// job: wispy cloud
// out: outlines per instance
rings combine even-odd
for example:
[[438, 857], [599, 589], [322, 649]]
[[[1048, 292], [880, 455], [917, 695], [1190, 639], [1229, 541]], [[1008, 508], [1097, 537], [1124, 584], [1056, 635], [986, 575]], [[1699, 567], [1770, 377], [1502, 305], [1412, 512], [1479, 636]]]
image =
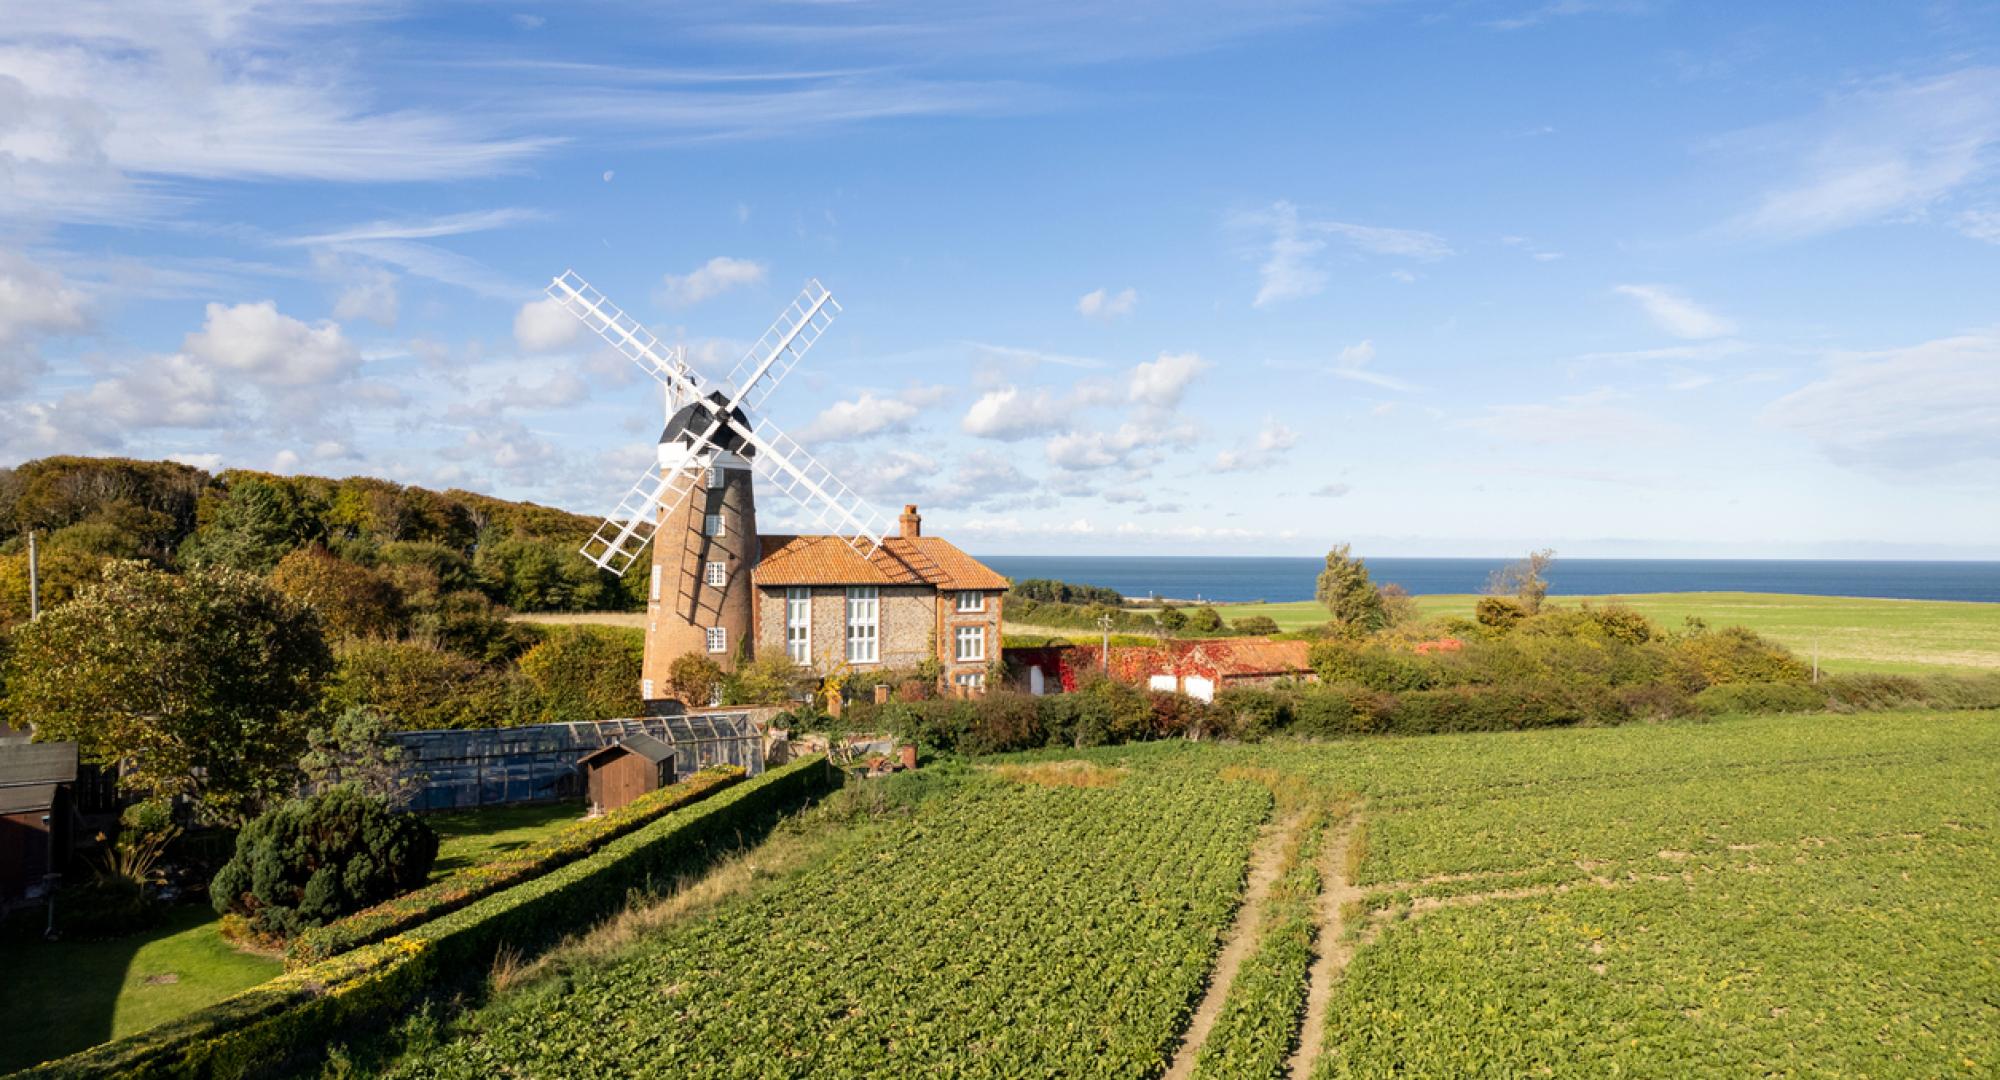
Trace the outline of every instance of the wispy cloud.
[[1709, 310], [1674, 290], [1658, 285], [1625, 284], [1615, 286], [1613, 292], [1637, 301], [1651, 320], [1662, 330], [1675, 337], [1693, 340], [1702, 340], [1723, 337], [1735, 332], [1736, 327], [1732, 321]]
[[1280, 200], [1264, 210], [1234, 215], [1233, 225], [1266, 235], [1259, 265], [1260, 286], [1252, 305], [1264, 307], [1317, 294], [1325, 288], [1329, 276], [1320, 259], [1329, 246], [1337, 245], [1358, 253], [1422, 260], [1441, 259], [1454, 253], [1442, 237], [1420, 230], [1363, 225], [1333, 220], [1317, 220], [1304, 217], [1292, 202]]
[[660, 296], [661, 303], [675, 307], [692, 306], [729, 290], [763, 281], [766, 275], [766, 265], [753, 260], [718, 255], [685, 275], [664, 275]]
[[1129, 314], [1136, 308], [1138, 297], [1136, 290], [1129, 287], [1112, 294], [1102, 287], [1080, 297], [1076, 307], [1077, 311], [1084, 316], [1109, 320]]
[[1717, 148], [1761, 156], [1774, 146], [1790, 160], [1782, 167], [1790, 176], [1766, 189], [1753, 206], [1728, 223], [1732, 230], [1749, 235], [1784, 238], [1806, 236], [1869, 223], [1921, 215], [1939, 201], [1992, 177], [2000, 158], [2000, 68], [1974, 67], [1923, 79], [1893, 78], [1863, 83], [1830, 98], [1818, 115], [1785, 125], [1752, 129], [1720, 141]]
[[1421, 388], [1405, 380], [1373, 370], [1368, 367], [1376, 358], [1376, 349], [1371, 339], [1344, 347], [1337, 356], [1329, 371], [1338, 378], [1399, 392], [1414, 392]]
[[418, 240], [467, 234], [501, 228], [541, 218], [540, 212], [523, 208], [497, 208], [421, 219], [370, 222], [297, 237], [286, 242], [293, 245], [341, 247], [360, 242]]
[[1835, 356], [1828, 373], [1775, 401], [1764, 414], [1769, 423], [1807, 435], [1833, 459], [1849, 464], [1924, 470], [2000, 461], [2000, 333], [1989, 331], [1934, 340], [1899, 349]]

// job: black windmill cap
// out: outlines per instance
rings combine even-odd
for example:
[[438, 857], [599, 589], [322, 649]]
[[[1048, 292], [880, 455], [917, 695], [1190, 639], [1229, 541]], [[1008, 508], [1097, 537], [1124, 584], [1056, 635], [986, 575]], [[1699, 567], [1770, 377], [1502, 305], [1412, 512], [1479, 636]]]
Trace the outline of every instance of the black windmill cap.
[[[677, 440], [691, 444], [695, 438], [708, 431], [716, 416], [729, 407], [728, 399], [719, 391], [710, 394], [707, 399], [688, 404], [673, 414], [663, 430], [659, 442], [664, 443]], [[741, 407], [727, 410], [728, 421], [713, 435], [713, 442], [725, 451], [748, 457], [755, 452], [742, 436], [751, 427]]]

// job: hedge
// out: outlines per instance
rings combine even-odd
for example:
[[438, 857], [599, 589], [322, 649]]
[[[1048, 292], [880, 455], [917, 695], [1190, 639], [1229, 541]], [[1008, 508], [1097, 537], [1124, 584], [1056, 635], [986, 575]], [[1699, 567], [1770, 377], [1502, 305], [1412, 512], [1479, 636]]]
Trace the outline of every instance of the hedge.
[[528, 951], [617, 910], [635, 889], [646, 890], [735, 842], [745, 832], [836, 787], [841, 775], [822, 756], [777, 768], [752, 781], [728, 787], [693, 805], [684, 805], [580, 859], [386, 939], [298, 969], [188, 1015], [18, 1074], [22, 1077], [243, 1077], [273, 1072], [290, 1061], [318, 1053], [344, 1032], [400, 1014], [434, 989], [486, 970], [502, 948]]
[[462, 870], [430, 884], [295, 936], [286, 952], [288, 969], [323, 960], [456, 910], [473, 901], [583, 857], [613, 840], [675, 809], [697, 801], [743, 778], [741, 767], [721, 766], [699, 771], [680, 783], [642, 795], [624, 806], [594, 818], [582, 819], [552, 836], [514, 852]]

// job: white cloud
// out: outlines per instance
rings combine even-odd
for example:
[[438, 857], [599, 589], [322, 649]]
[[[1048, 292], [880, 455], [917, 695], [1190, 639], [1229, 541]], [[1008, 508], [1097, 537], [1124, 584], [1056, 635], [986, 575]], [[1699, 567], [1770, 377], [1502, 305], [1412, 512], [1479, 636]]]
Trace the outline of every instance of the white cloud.
[[1336, 377], [1399, 392], [1414, 392], [1420, 388], [1402, 379], [1369, 369], [1368, 365], [1376, 359], [1376, 350], [1370, 338], [1353, 345], [1343, 347], [1329, 371]]
[[692, 306], [735, 287], [758, 283], [765, 279], [766, 267], [760, 262], [717, 255], [702, 266], [684, 275], [665, 275], [660, 296], [661, 302], [674, 307]]
[[207, 304], [204, 328], [187, 336], [183, 346], [185, 353], [267, 385], [294, 387], [331, 382], [351, 374], [361, 362], [358, 350], [344, 337], [338, 324], [325, 321], [313, 326], [279, 312], [272, 301], [232, 305]]
[[987, 391], [969, 407], [961, 422], [961, 431], [974, 436], [1011, 441], [1047, 433], [1064, 422], [1068, 410], [1057, 403], [1046, 389], [1024, 390], [1011, 384]]
[[1189, 384], [1211, 365], [1195, 353], [1171, 354], [1163, 352], [1156, 360], [1136, 365], [1130, 375], [1128, 397], [1132, 402], [1156, 408], [1172, 408], [1178, 405]]
[[1695, 302], [1666, 287], [1656, 285], [1626, 284], [1614, 287], [1616, 293], [1637, 300], [1654, 323], [1670, 335], [1684, 339], [1699, 340], [1722, 337], [1734, 333], [1736, 328], [1733, 322], [1704, 308]]
[[1829, 373], [1775, 401], [1765, 413], [1766, 420], [1810, 437], [1835, 461], [1913, 469], [1934, 468], [2000, 460], [2000, 334], [1986, 332], [1939, 339], [1900, 349], [1837, 356]]
[[1467, 427], [1529, 444], [1594, 443], [1628, 445], [1667, 437], [1676, 431], [1670, 426], [1618, 403], [1626, 396], [1610, 389], [1601, 389], [1582, 394], [1565, 396], [1550, 404], [1508, 404], [1489, 406], [1482, 415], [1464, 422]]
[[964, 343], [976, 350], [1011, 365], [1033, 365], [1046, 364], [1085, 369], [1095, 369], [1107, 366], [1104, 361], [1095, 358], [1076, 356], [1040, 350], [972, 341]]
[[1252, 306], [1263, 307], [1312, 295], [1324, 290], [1329, 275], [1317, 261], [1330, 242], [1337, 242], [1359, 253], [1424, 260], [1439, 259], [1453, 254], [1448, 244], [1438, 235], [1418, 230], [1370, 226], [1338, 221], [1304, 219], [1295, 205], [1282, 199], [1265, 211], [1236, 216], [1236, 224], [1269, 233], [1260, 268], [1260, 287]]
[[1224, 472], [1243, 472], [1259, 470], [1276, 464], [1282, 454], [1297, 444], [1298, 433], [1274, 417], [1267, 417], [1260, 431], [1242, 447], [1221, 450], [1212, 463], [1216, 470]]
[[0, 399], [21, 391], [45, 367], [36, 344], [43, 337], [80, 334], [90, 328], [87, 296], [58, 273], [39, 266], [20, 255], [0, 249]]
[[939, 402], [946, 392], [944, 387], [919, 387], [900, 395], [886, 396], [866, 389], [855, 399], [838, 401], [827, 407], [799, 433], [798, 438], [806, 443], [827, 443], [858, 440], [881, 434], [907, 431], [923, 409]]
[[1188, 442], [1195, 435], [1192, 427], [1184, 423], [1159, 422], [1157, 418], [1144, 422], [1127, 421], [1110, 431], [1069, 431], [1051, 437], [1044, 446], [1046, 459], [1057, 468], [1074, 472], [1098, 470], [1115, 467], [1140, 468], [1155, 463], [1160, 457], [1159, 448]]
[[362, 268], [353, 272], [351, 281], [342, 291], [336, 301], [333, 312], [335, 318], [345, 320], [366, 319], [385, 327], [393, 327], [397, 322], [399, 311], [399, 298], [396, 275], [378, 268]]
[[1880, 79], [1832, 97], [1819, 115], [1792, 125], [1741, 132], [1723, 145], [1741, 145], [1760, 155], [1775, 146], [1792, 158], [1790, 178], [1765, 192], [1756, 206], [1731, 223], [1738, 231], [1775, 237], [1797, 237], [1920, 214], [1943, 198], [1993, 176], [2000, 143], [2000, 68], [1973, 67], [1923, 80]]
[[1086, 316], [1108, 320], [1130, 314], [1136, 307], [1138, 297], [1135, 289], [1129, 287], [1113, 295], [1103, 288], [1096, 289], [1080, 298], [1076, 306], [1078, 312]]
[[286, 242], [294, 246], [341, 247], [362, 242], [431, 239], [491, 230], [541, 218], [538, 212], [522, 208], [498, 208], [428, 218], [370, 222], [299, 237]]
[[1956, 227], [1966, 236], [1993, 244], [2000, 244], [2000, 210], [1986, 209], [1972, 209], [1960, 213], [1955, 220]]
[[533, 352], [544, 352], [562, 348], [578, 338], [582, 330], [581, 322], [568, 313], [554, 297], [523, 304], [517, 312], [513, 328], [515, 339], [520, 348]]
[[1352, 490], [1350, 485], [1338, 482], [1331, 482], [1323, 484], [1309, 492], [1311, 496], [1321, 498], [1337, 498], [1349, 494]]

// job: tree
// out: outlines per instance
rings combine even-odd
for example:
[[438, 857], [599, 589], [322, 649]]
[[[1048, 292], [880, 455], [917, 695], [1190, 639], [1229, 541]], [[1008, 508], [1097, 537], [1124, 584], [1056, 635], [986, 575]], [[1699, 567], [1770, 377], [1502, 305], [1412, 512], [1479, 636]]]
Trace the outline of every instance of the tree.
[[191, 565], [217, 565], [261, 573], [270, 571], [287, 552], [323, 537], [323, 528], [297, 488], [279, 479], [240, 474], [216, 507], [212, 520], [195, 532], [181, 548], [182, 561]]
[[643, 636], [637, 632], [608, 627], [573, 626], [557, 628], [542, 642], [520, 657], [519, 669], [542, 697], [542, 722], [584, 722], [639, 715], [642, 705], [640, 700]]
[[321, 683], [333, 662], [317, 616], [255, 576], [217, 566], [173, 575], [131, 561], [107, 565], [103, 579], [67, 604], [18, 629], [6, 677], [11, 721], [33, 725], [38, 740], [75, 740], [87, 761], [124, 764], [123, 785], [154, 797], [191, 796], [203, 818], [220, 821], [242, 820], [265, 800], [290, 788]]
[[1393, 583], [1386, 583], [1379, 588], [1385, 617], [1385, 625], [1393, 627], [1417, 621], [1420, 614], [1415, 598], [1401, 585]]
[[1161, 627], [1170, 632], [1179, 631], [1186, 627], [1188, 620], [1186, 612], [1171, 604], [1164, 604], [1159, 610], [1157, 618]]
[[400, 635], [408, 623], [402, 593], [393, 583], [365, 567], [338, 558], [316, 544], [293, 552], [280, 560], [270, 577], [273, 585], [284, 594], [317, 610], [329, 634], [336, 638], [392, 638]]
[[[38, 571], [41, 609], [47, 613], [100, 580], [103, 568], [109, 560], [97, 555], [68, 548], [52, 548], [39, 552]], [[0, 628], [26, 621], [31, 613], [28, 556], [24, 550], [18, 554], [0, 555]]]
[[1222, 629], [1223, 621], [1216, 609], [1211, 606], [1205, 605], [1196, 609], [1188, 615], [1185, 625], [1187, 630], [1198, 633], [1212, 633]]
[[1387, 623], [1387, 612], [1379, 589], [1374, 585], [1362, 560], [1351, 555], [1350, 544], [1338, 544], [1326, 555], [1325, 568], [1317, 578], [1315, 595], [1317, 600], [1328, 608], [1334, 628], [1345, 633], [1359, 635], [1381, 630]]
[[346, 784], [369, 796], [385, 799], [394, 805], [403, 801], [421, 783], [404, 769], [403, 747], [390, 738], [392, 728], [381, 712], [365, 707], [352, 707], [344, 711], [330, 726], [313, 728], [308, 735], [308, 750], [299, 763], [309, 785], [315, 792]]
[[286, 937], [404, 893], [424, 882], [437, 856], [438, 835], [415, 815], [392, 811], [384, 800], [341, 785], [307, 799], [288, 802], [253, 820], [239, 834], [234, 855], [211, 882], [211, 902], [218, 913], [245, 917], [254, 933], [267, 937]]
[[1550, 587], [1545, 573], [1556, 557], [1553, 549], [1545, 548], [1531, 552], [1524, 558], [1494, 571], [1489, 577], [1483, 592], [1487, 596], [1514, 597], [1529, 615], [1539, 611]]
[[688, 652], [672, 661], [667, 672], [673, 694], [686, 704], [693, 706], [705, 706], [711, 701], [715, 691], [721, 684], [723, 676], [718, 664], [702, 653]]
[[1268, 635], [1278, 633], [1279, 627], [1275, 620], [1267, 616], [1249, 616], [1232, 621], [1231, 628], [1239, 634], [1252, 635]]
[[516, 670], [489, 668], [469, 658], [417, 642], [350, 642], [339, 650], [338, 663], [324, 694], [325, 709], [334, 716], [361, 706], [377, 711], [396, 731], [509, 726], [534, 721], [540, 710], [537, 693]]

